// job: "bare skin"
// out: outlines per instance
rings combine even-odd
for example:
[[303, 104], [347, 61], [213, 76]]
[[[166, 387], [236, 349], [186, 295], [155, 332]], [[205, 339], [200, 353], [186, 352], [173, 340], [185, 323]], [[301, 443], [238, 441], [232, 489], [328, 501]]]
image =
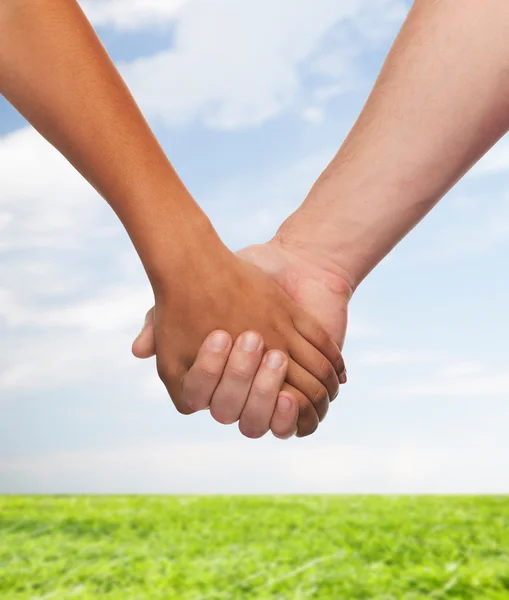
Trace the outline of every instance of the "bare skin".
[[[368, 274], [453, 186], [509, 129], [509, 54], [507, 50], [507, 32], [509, 28], [509, 3], [505, 0], [463, 0], [460, 8], [457, 0], [416, 0], [388, 56], [371, 93], [357, 121], [336, 156], [320, 177], [299, 209], [282, 224], [274, 240], [269, 241], [264, 251], [250, 251], [251, 259], [279, 282], [293, 298], [318, 318], [327, 331], [341, 347], [345, 336], [348, 299]], [[148, 326], [135, 344], [136, 354], [146, 356], [155, 350]], [[225, 371], [221, 380], [222, 389], [230, 389], [229, 374]], [[203, 389], [200, 401], [205, 406], [210, 400], [210, 391]], [[319, 283], [325, 278], [333, 282], [331, 294]], [[193, 387], [193, 369], [186, 377], [186, 385]], [[206, 355], [200, 354], [200, 360], [207, 361]]]
[[[141, 259], [153, 288], [155, 300], [155, 328], [158, 372], [176, 407], [182, 413], [194, 412], [183, 399], [185, 377], [196, 358], [203, 342], [212, 329], [223, 329], [235, 340], [243, 331], [253, 330], [262, 337], [264, 348], [282, 351], [286, 357], [284, 380], [278, 380], [284, 399], [289, 396], [298, 402], [300, 431], [304, 434], [313, 433], [319, 419], [338, 390], [340, 376], [344, 368], [339, 348], [314, 318], [293, 302], [288, 294], [260, 269], [227, 249], [172, 167], [106, 52], [75, 0], [1, 0], [0, 5], [0, 91], [50, 143], [56, 147], [109, 203], [125, 227]], [[227, 406], [216, 409], [225, 421], [231, 418]]]
[[[207, 348], [208, 340], [224, 332], [216, 331], [211, 334], [204, 344], [186, 379], [184, 390], [184, 400], [195, 410], [210, 409], [212, 416], [221, 423], [239, 422], [239, 429], [246, 437], [259, 438], [270, 430], [277, 437], [285, 439], [295, 433], [301, 435], [296, 420], [299, 414], [294, 403], [291, 410], [281, 411], [280, 402], [276, 402], [279, 390], [279, 381], [265, 361], [274, 351], [263, 356], [263, 346], [253, 353], [246, 353], [228, 337], [228, 346], [219, 352]], [[298, 305], [315, 317], [341, 349], [346, 330], [348, 303], [352, 294], [348, 283], [342, 278], [319, 268], [312, 262], [297, 255], [274, 239], [266, 244], [252, 246], [239, 251], [238, 255], [251, 262], [273, 278]], [[147, 315], [144, 328], [133, 344], [133, 354], [139, 358], [149, 358], [156, 353], [154, 333], [154, 314], [152, 308]], [[221, 408], [229, 404], [231, 411], [226, 422], [222, 417]], [[326, 409], [320, 413], [321, 420], [325, 417]], [[240, 386], [238, 373], [242, 373]]]

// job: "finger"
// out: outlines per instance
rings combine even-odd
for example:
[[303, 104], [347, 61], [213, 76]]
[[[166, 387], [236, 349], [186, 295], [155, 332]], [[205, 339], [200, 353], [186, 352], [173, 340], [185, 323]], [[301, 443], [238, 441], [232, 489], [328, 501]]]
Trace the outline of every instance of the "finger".
[[160, 379], [165, 386], [169, 396], [178, 412], [184, 415], [189, 415], [196, 412], [186, 404], [183, 399], [183, 383], [188, 370], [172, 358], [166, 356], [164, 350], [164, 345], [163, 350], [156, 353], [156, 365], [157, 373]]
[[184, 415], [189, 415], [194, 413], [195, 411], [186, 404], [183, 399], [183, 392], [182, 390], [185, 373], [181, 373], [178, 369], [163, 357], [158, 354], [156, 358], [156, 366], [159, 377], [165, 386], [169, 396], [178, 412]]
[[281, 392], [278, 397], [270, 425], [270, 429], [275, 437], [285, 440], [294, 436], [297, 432], [298, 428], [297, 424], [299, 416], [299, 406], [297, 400], [287, 393]]
[[[276, 350], [272, 350], [266, 353], [252, 383], [247, 400], [240, 416], [239, 429], [244, 436], [254, 439], [262, 437], [269, 431], [278, 396], [285, 379], [288, 362], [287, 356], [283, 352]], [[291, 421], [288, 427], [292, 427]]]
[[310, 401], [311, 405], [315, 410], [319, 421], [323, 420], [327, 414], [330, 402], [330, 397], [327, 388], [321, 382], [294, 360], [290, 357], [288, 371], [286, 377], [286, 382], [297, 389]]
[[282, 392], [285, 395], [289, 395], [295, 398], [298, 404], [299, 411], [297, 425], [297, 437], [305, 437], [314, 433], [319, 425], [319, 419], [315, 408], [307, 397], [301, 392], [290, 384], [286, 382], [282, 388]]
[[327, 358], [334, 368], [339, 378], [345, 371], [345, 364], [340, 349], [329, 334], [325, 330], [315, 319], [299, 308], [296, 314], [292, 316], [293, 323], [297, 331], [312, 345], [323, 355]]
[[248, 397], [251, 386], [262, 359], [264, 344], [263, 339], [259, 333], [249, 331], [241, 334], [236, 341], [231, 352], [222, 377], [213, 395], [210, 406], [211, 414], [215, 420], [223, 424], [231, 424], [238, 421]]
[[[313, 379], [307, 377], [306, 380], [308, 386], [312, 393], [317, 393], [321, 390], [313, 389], [313, 384], [316, 388], [318, 382], [326, 388], [329, 400], [335, 398], [339, 389], [339, 378], [333, 366], [327, 358], [311, 344], [299, 335], [291, 341], [289, 348], [289, 353], [294, 362], [311, 375]], [[308, 395], [305, 390], [294, 383], [292, 384]]]
[[202, 344], [195, 361], [184, 377], [183, 384], [182, 399], [188, 407], [195, 411], [204, 410], [209, 408], [213, 395], [222, 377], [232, 345], [232, 339], [228, 331], [218, 330], [211, 333]]
[[154, 306], [146, 314], [144, 325], [142, 330], [134, 341], [132, 347], [132, 352], [134, 356], [140, 359], [146, 359], [155, 355], [156, 351], [154, 320]]

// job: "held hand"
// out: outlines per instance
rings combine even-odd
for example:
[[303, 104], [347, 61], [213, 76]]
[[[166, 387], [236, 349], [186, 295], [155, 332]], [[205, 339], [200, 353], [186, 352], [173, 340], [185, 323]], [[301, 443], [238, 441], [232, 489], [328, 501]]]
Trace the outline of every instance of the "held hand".
[[[223, 421], [224, 406], [236, 405], [235, 421], [239, 421], [239, 429], [246, 437], [259, 438], [270, 430], [277, 438], [286, 439], [296, 434], [298, 429], [299, 405], [293, 396], [280, 391], [284, 383], [288, 362], [286, 355], [282, 351], [272, 350], [263, 355], [263, 341], [260, 335], [255, 332], [244, 332], [233, 344], [232, 337], [227, 332], [220, 330], [211, 333], [204, 342], [193, 365], [185, 377], [183, 388], [183, 395], [188, 405], [194, 410], [210, 409], [212, 416], [219, 422], [227, 424], [231, 421]], [[133, 352], [137, 358], [148, 358], [156, 354], [154, 328], [154, 307], [147, 314], [143, 329], [133, 345]], [[260, 343], [255, 350], [247, 350], [244, 341], [256, 335]]]
[[[228, 344], [224, 350], [213, 350], [207, 347], [210, 339], [222, 332], [213, 332], [204, 343], [193, 366], [184, 380], [184, 397], [187, 390], [195, 390], [192, 395], [200, 408], [211, 407], [212, 415], [220, 421], [221, 405], [231, 403], [234, 396], [240, 430], [249, 437], [260, 437], [270, 428], [276, 437], [286, 438], [295, 433], [296, 407], [287, 408], [287, 399], [280, 396], [272, 416], [266, 416], [273, 410], [280, 388], [281, 370], [278, 376], [267, 367], [265, 358], [258, 370], [258, 366], [262, 358], [262, 349], [249, 353], [243, 352], [238, 339], [232, 350], [232, 339], [228, 336]], [[319, 261], [310, 256], [302, 256], [287, 246], [283, 247], [276, 239], [264, 244], [249, 247], [237, 253], [240, 257], [253, 263], [272, 277], [292, 299], [318, 321], [339, 347], [343, 346], [347, 322], [347, 309], [351, 294], [351, 290], [343, 278], [318, 266]], [[147, 315], [145, 327], [133, 345], [133, 353], [140, 358], [147, 358], [155, 354], [155, 342], [153, 324], [153, 308]], [[319, 418], [316, 412], [313, 420], [309, 418], [308, 403], [304, 402], [303, 410], [299, 416], [299, 436], [310, 435], [316, 428]], [[239, 387], [236, 375], [243, 372], [243, 386]], [[342, 382], [346, 382], [346, 376], [342, 374]], [[262, 405], [265, 410], [254, 410]]]
[[353, 292], [343, 273], [333, 271], [330, 267], [323, 267], [323, 256], [316, 256], [311, 252], [306, 252], [287, 243], [283, 245], [277, 237], [264, 244], [254, 245], [241, 250], [237, 254], [260, 268], [282, 287], [295, 303], [316, 319], [342, 351], [344, 344], [348, 320], [348, 308]]
[[[209, 406], [211, 393], [221, 393], [221, 385], [215, 390], [215, 376], [211, 371], [193, 367], [200, 348], [210, 332], [220, 328], [235, 340], [243, 331], [257, 332], [260, 345], [240, 367], [233, 365], [229, 375], [237, 380], [233, 390], [222, 390], [229, 400], [211, 404], [215, 418], [223, 423], [232, 423], [238, 420], [251, 385], [251, 378], [246, 380], [245, 363], [251, 369], [257, 369], [264, 349], [279, 349], [288, 356], [285, 382], [282, 387], [283, 395], [279, 401], [283, 409], [286, 396], [294, 397], [300, 406], [299, 427], [308, 433], [317, 428], [318, 419], [325, 416], [329, 402], [338, 392], [338, 374], [345, 370], [339, 349], [316, 320], [299, 307], [283, 289], [259, 268], [245, 258], [226, 252], [207, 263], [203, 260], [191, 261], [187, 269], [192, 270], [195, 286], [158, 285], [155, 289], [154, 329], [158, 371], [178, 411], [187, 414]], [[254, 399], [251, 408], [254, 413], [260, 412], [256, 405], [263, 404], [264, 388], [273, 387], [276, 380], [280, 388], [286, 365], [274, 370], [264, 363], [265, 373], [252, 389]], [[149, 356], [155, 348], [145, 335], [141, 335], [132, 347], [135, 355], [141, 357]], [[226, 350], [214, 352], [216, 366], [228, 356], [231, 345]], [[238, 356], [243, 335], [232, 356]], [[198, 361], [210, 352], [203, 347]], [[261, 433], [253, 428], [250, 437], [258, 437]], [[208, 398], [203, 398], [203, 391], [207, 391]], [[192, 376], [186, 376], [193, 366]], [[203, 379], [208, 380], [208, 386], [203, 384]], [[256, 391], [261, 397], [256, 402]], [[276, 400], [274, 396], [272, 410]]]

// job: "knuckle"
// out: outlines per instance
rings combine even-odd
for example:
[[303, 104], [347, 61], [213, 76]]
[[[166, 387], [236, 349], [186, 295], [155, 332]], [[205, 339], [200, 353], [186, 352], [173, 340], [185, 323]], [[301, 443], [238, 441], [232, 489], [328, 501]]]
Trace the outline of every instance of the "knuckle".
[[209, 401], [206, 397], [205, 393], [200, 394], [200, 390], [185, 390], [184, 397], [184, 401], [187, 406], [194, 411], [202, 410], [209, 405]]
[[[280, 338], [280, 342], [287, 339], [287, 334], [289, 330], [294, 330], [295, 328], [292, 320], [289, 316], [285, 314], [278, 313], [272, 315], [272, 319], [270, 325], [272, 330], [277, 337]], [[284, 348], [279, 348], [282, 350]]]
[[233, 381], [237, 381], [244, 382], [252, 378], [255, 370], [248, 365], [235, 365], [227, 368], [225, 372], [225, 377]]
[[187, 404], [184, 397], [183, 386], [181, 382], [178, 370], [172, 367], [168, 361], [159, 360], [156, 364], [157, 373], [159, 377], [164, 384], [173, 403], [178, 413], [185, 415], [193, 414], [195, 411], [192, 407]]
[[181, 390], [179, 386], [166, 386], [169, 393], [171, 399], [178, 413], [185, 415], [189, 415], [194, 413], [195, 409], [188, 404], [185, 400], [184, 395]]
[[297, 430], [296, 437], [300, 438], [302, 437], [306, 437], [313, 434], [317, 430], [319, 423], [319, 419], [315, 409], [311, 402], [305, 397], [300, 404], [300, 410], [297, 425]]
[[334, 367], [327, 358], [323, 357], [318, 371], [318, 376], [321, 381], [327, 381], [334, 377], [335, 371]]
[[158, 375], [161, 380], [166, 384], [172, 382], [174, 375], [173, 371], [170, 367], [166, 361], [158, 360], [156, 366]]
[[296, 427], [295, 423], [290, 423], [292, 424], [286, 423], [275, 422], [271, 424], [271, 429], [272, 433], [276, 438], [281, 439], [287, 439], [295, 435], [296, 431]]
[[307, 437], [315, 433], [318, 428], [319, 423], [314, 421], [311, 423], [307, 423], [303, 425], [299, 425], [298, 430], [296, 437], [300, 438]]
[[314, 337], [316, 341], [316, 342], [319, 346], [323, 346], [326, 345], [329, 341], [329, 337], [328, 335], [323, 328], [323, 327], [318, 324], [314, 324]]
[[195, 363], [194, 367], [191, 371], [201, 380], [209, 381], [210, 380], [217, 380], [221, 375], [223, 370], [221, 365], [211, 363], [204, 361], [200, 363]]
[[239, 424], [239, 429], [242, 435], [250, 439], [258, 439], [262, 437], [267, 433], [268, 429], [267, 427], [262, 427], [253, 423], [245, 422], [241, 420]]
[[345, 370], [345, 363], [342, 355], [338, 347], [338, 354], [333, 363], [335, 371], [340, 374]]
[[317, 324], [315, 327], [315, 337], [317, 346], [325, 350], [329, 350], [331, 354], [334, 353], [334, 361], [342, 360], [340, 351], [338, 346], [332, 337], [321, 325]]
[[214, 420], [219, 423], [225, 425], [229, 425], [235, 423], [238, 419], [238, 415], [234, 414], [232, 410], [225, 406], [226, 402], [221, 401], [212, 403], [210, 409], [210, 413]]
[[328, 401], [329, 397], [327, 389], [322, 384], [318, 384], [314, 393], [312, 397], [312, 402], [314, 405], [323, 403]]
[[209, 407], [212, 394], [220, 376], [213, 376], [207, 372], [203, 372], [195, 366], [185, 375], [183, 385], [183, 399], [186, 404], [195, 411], [203, 410]]
[[271, 385], [271, 381], [265, 382], [260, 381], [256, 381], [252, 384], [249, 395], [254, 397], [258, 399], [261, 398], [265, 398], [275, 396], [279, 390], [280, 386], [279, 382]]
[[183, 403], [176, 403], [174, 402], [175, 407], [178, 412], [183, 415], [190, 415], [194, 413], [195, 411], [190, 407]]

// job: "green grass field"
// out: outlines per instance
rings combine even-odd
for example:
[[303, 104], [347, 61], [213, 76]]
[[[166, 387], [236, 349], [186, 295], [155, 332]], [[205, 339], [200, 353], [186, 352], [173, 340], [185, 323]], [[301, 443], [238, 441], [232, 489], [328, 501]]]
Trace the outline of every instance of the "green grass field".
[[509, 497], [470, 498], [466, 497], [266, 497], [0, 497], [0, 599], [177, 599], [181, 600], [258, 599], [332, 599], [409, 600], [443, 598], [509, 599]]

